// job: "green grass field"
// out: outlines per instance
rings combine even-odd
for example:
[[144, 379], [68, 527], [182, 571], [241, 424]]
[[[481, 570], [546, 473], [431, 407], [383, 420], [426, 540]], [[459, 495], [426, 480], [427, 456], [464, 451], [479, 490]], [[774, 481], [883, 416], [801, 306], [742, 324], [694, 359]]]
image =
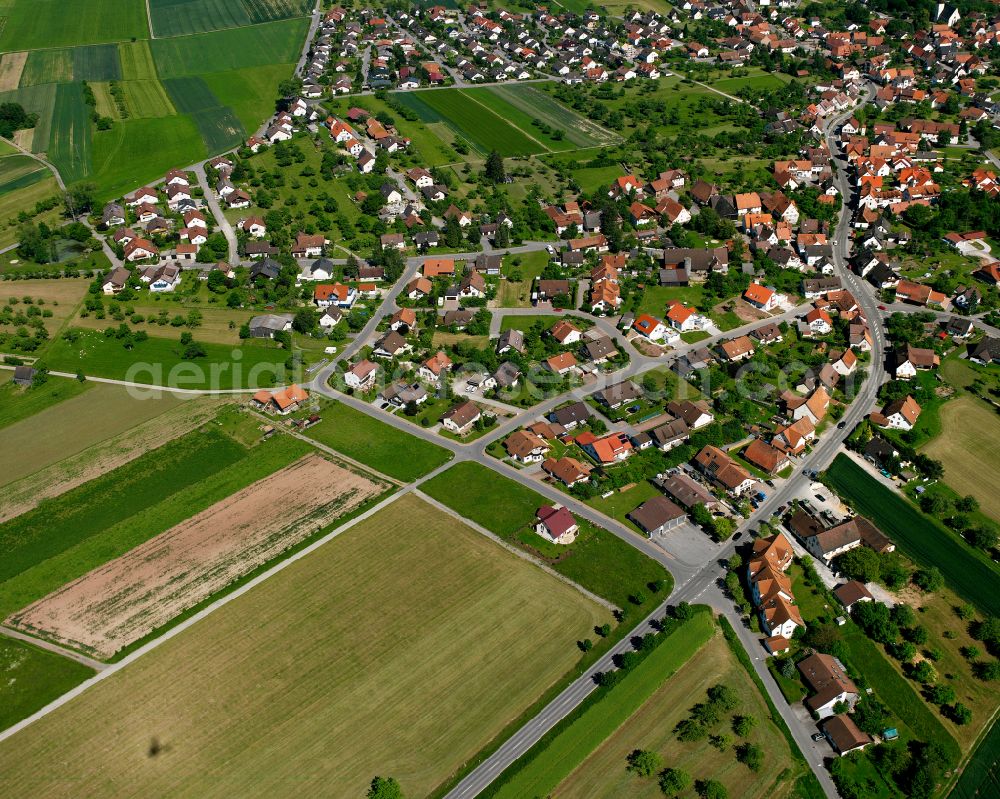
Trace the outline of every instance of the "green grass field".
[[207, 153], [204, 142], [195, 121], [190, 116], [166, 116], [156, 119], [127, 119], [115, 122], [111, 130], [94, 133], [92, 161], [94, 168], [91, 178], [97, 185], [101, 199], [110, 199], [163, 174], [169, 169], [180, 164], [187, 164], [205, 157]]
[[[167, 39], [152, 39], [150, 46], [159, 75], [162, 79], [191, 75], [199, 75], [276, 64], [292, 65], [297, 61], [308, 25], [306, 19], [291, 19], [243, 28], [225, 30]], [[267, 87], [267, 92], [273, 94], [277, 87]]]
[[59, 171], [65, 182], [70, 183], [83, 179], [91, 173], [91, 124], [81, 85], [75, 84], [57, 84], [51, 131], [47, 152], [49, 160]]
[[505, 156], [525, 155], [550, 151], [548, 147], [531, 134], [525, 132], [458, 88], [420, 92], [400, 93], [393, 95], [395, 99], [418, 114], [424, 123], [444, 123], [484, 156], [494, 150]]
[[552, 151], [561, 151], [575, 148], [575, 143], [564, 137], [560, 139], [554, 137], [551, 132], [547, 133], [532, 124], [533, 120], [537, 119], [548, 122], [541, 112], [531, 103], [523, 100], [523, 95], [506, 93], [502, 90], [512, 87], [484, 87], [461, 90], [462, 94], [483, 107], [485, 118], [492, 121], [491, 112], [513, 125]]
[[581, 522], [581, 532], [573, 544], [565, 546], [549, 544], [533, 531], [533, 521], [538, 508], [551, 502], [529, 488], [497, 474], [486, 467], [472, 462], [462, 462], [424, 484], [422, 491], [493, 532], [509, 542], [547, 561], [552, 568], [596, 594], [624, 609], [634, 608], [629, 599], [630, 595], [644, 593], [648, 602], [657, 601], [646, 586], [657, 580], [666, 580], [667, 592], [672, 581], [666, 569], [606, 530]]
[[524, 127], [520, 117], [526, 117], [527, 131], [538, 130], [530, 125], [532, 119], [539, 119], [547, 124], [564, 132], [566, 138], [561, 141], [553, 140], [553, 149], [586, 148], [611, 145], [620, 142], [620, 138], [616, 133], [607, 130], [573, 110], [554, 101], [552, 97], [530, 84], [510, 84], [475, 90], [472, 92], [482, 92], [491, 94], [506, 101], [507, 105], [515, 107], [520, 113], [519, 117], [510, 117], [519, 127]]
[[[715, 629], [711, 613], [699, 612], [665, 639], [617, 684], [565, 724], [556, 727], [556, 732], [545, 737], [517, 763], [512, 766], [513, 776], [494, 790], [487, 789], [486, 796], [497, 799], [520, 799], [531, 796], [548, 796], [596, 749], [626, 723], [712, 636]], [[618, 768], [624, 772], [624, 761]], [[587, 795], [601, 796], [599, 788], [597, 793]]]
[[37, 161], [27, 156], [20, 154], [0, 157], [0, 196], [32, 185], [44, 179], [51, 174], [48, 169]]
[[122, 76], [126, 80], [148, 80], [157, 78], [157, 73], [148, 39], [131, 42], [123, 42], [118, 45]]
[[57, 84], [44, 84], [0, 93], [0, 102], [16, 102], [20, 104], [30, 113], [35, 113], [39, 115], [38, 122], [33, 130], [33, 134], [31, 150], [36, 153], [44, 152], [48, 149], [56, 99]]
[[61, 0], [6, 0], [1, 7], [6, 20], [0, 32], [0, 51], [26, 50], [121, 41], [148, 36], [144, 0], [75, 0], [70, 10]]
[[[414, 497], [403, 497], [374, 517], [367, 519], [0, 745], [0, 792], [13, 796], [93, 795], [109, 784], [127, 784], [136, 795], [222, 797], [263, 793], [272, 797], [362, 796], [374, 774], [393, 774], [409, 796], [426, 796], [579, 662], [575, 641], [608, 615], [575, 591]], [[162, 758], [148, 756], [153, 738], [162, 745]]]
[[1000, 760], [1000, 724], [994, 724], [977, 748], [965, 767], [950, 796], [956, 799], [980, 799], [984, 797], [1000, 795], [1000, 772], [997, 765]]
[[66, 82], [73, 81], [73, 48], [63, 48], [61, 49], [35, 50], [29, 53], [21, 75], [20, 86], [23, 88], [41, 84]]
[[274, 112], [275, 106], [273, 92], [263, 91], [262, 87], [276, 86], [291, 73], [291, 66], [284, 64], [278, 64], [244, 68], [234, 71], [206, 74], [201, 77], [218, 100], [220, 104], [231, 109], [247, 131], [256, 129], [262, 121]]
[[322, 421], [306, 430], [306, 435], [388, 476], [408, 482], [418, 478], [447, 462], [451, 456], [449, 451], [390, 426], [342, 403], [333, 403], [322, 407]]
[[[696, 778], [711, 777], [722, 782], [731, 796], [743, 799], [777, 799], [784, 796], [793, 796], [795, 757], [776, 724], [771, 721], [769, 709], [754, 683], [730, 650], [721, 633], [717, 629], [713, 636], [667, 679], [632, 716], [606, 738], [557, 788], [555, 795], [568, 798], [609, 799], [626, 796], [636, 799], [659, 799], [663, 796], [654, 779], [643, 779], [630, 774], [624, 769], [628, 754], [636, 748], [660, 753], [665, 765], [682, 769]], [[708, 688], [721, 683], [735, 690], [739, 699], [738, 714], [753, 716], [758, 722], [746, 739], [737, 739], [762, 746], [766, 750], [765, 768], [758, 774], [736, 761], [731, 750], [719, 752], [707, 739], [692, 743], [679, 742], [673, 730], [677, 723], [687, 716], [694, 702], [704, 698]], [[729, 714], [713, 730], [713, 734], [732, 734]]]
[[0, 638], [0, 672], [4, 677], [0, 684], [0, 730], [6, 729], [15, 723], [29, 716], [94, 674], [92, 670], [72, 660], [13, 639]]
[[194, 112], [190, 115], [194, 121], [204, 142], [207, 152], [218, 152], [238, 146], [247, 138], [246, 132], [233, 110], [227, 107], [205, 109]]
[[190, 75], [165, 79], [162, 83], [174, 106], [181, 113], [188, 113], [217, 107], [221, 104], [201, 76]]
[[154, 33], [158, 37], [172, 37], [230, 28], [235, 28], [293, 17], [307, 16], [313, 8], [312, 0], [149, 0]]
[[1000, 518], [1000, 497], [982, 476], [996, 473], [1000, 465], [1000, 415], [983, 401], [972, 395], [965, 395], [943, 404], [940, 409], [941, 433], [924, 447], [925, 454], [942, 462], [945, 468], [944, 481], [961, 495], [971, 494], [979, 501], [983, 511], [994, 518]]
[[[179, 523], [237, 491], [280, 469], [310, 450], [307, 444], [283, 435], [250, 449], [212, 427], [206, 427], [170, 442], [106, 474], [43, 503], [35, 509], [0, 525], [0, 548], [6, 556], [0, 570], [0, 619]], [[55, 523], [60, 534], [49, 534]]]
[[[131, 351], [125, 350], [119, 342], [92, 331], [79, 331], [81, 337], [73, 343], [60, 338], [53, 342], [46, 354], [46, 360], [51, 370], [75, 373], [78, 369], [89, 375], [127, 380], [139, 383], [180, 388], [256, 388], [282, 384], [286, 377], [284, 364], [287, 357], [285, 351], [275, 346], [247, 342], [237, 348], [205, 342], [206, 357], [191, 361], [182, 359], [182, 348], [178, 340], [153, 337], [136, 345]], [[234, 351], [239, 353], [236, 359], [233, 355]]]
[[1000, 597], [994, 589], [1000, 570], [935, 520], [923, 514], [906, 499], [880, 484], [844, 455], [838, 455], [827, 471], [826, 478], [831, 486], [861, 514], [871, 518], [878, 527], [895, 542], [906, 555], [920, 564], [939, 568], [949, 585], [960, 595], [980, 608], [984, 613], [1000, 615]]
[[95, 81], [121, 80], [122, 74], [117, 45], [112, 44], [92, 45], [73, 48], [73, 74], [74, 80]]
[[153, 118], [171, 116], [175, 114], [176, 110], [172, 104], [162, 84], [156, 80], [127, 80], [122, 83], [126, 104], [131, 118]]
[[908, 729], [920, 740], [939, 742], [956, 763], [961, 755], [958, 744], [945, 728], [940, 718], [918, 695], [912, 683], [906, 680], [889, 662], [886, 655], [858, 628], [852, 624], [847, 627], [843, 638], [850, 652], [849, 662], [865, 679], [879, 697], [889, 708], [894, 718]]
[[[59, 194], [58, 183], [46, 168], [38, 180], [34, 180], [39, 173], [30, 173], [30, 181], [18, 188], [0, 192], [0, 248], [17, 242], [19, 226], [18, 215], [25, 209], [32, 209], [39, 200], [46, 200]], [[57, 224], [61, 211], [57, 208], [42, 214], [35, 219], [51, 224]]]

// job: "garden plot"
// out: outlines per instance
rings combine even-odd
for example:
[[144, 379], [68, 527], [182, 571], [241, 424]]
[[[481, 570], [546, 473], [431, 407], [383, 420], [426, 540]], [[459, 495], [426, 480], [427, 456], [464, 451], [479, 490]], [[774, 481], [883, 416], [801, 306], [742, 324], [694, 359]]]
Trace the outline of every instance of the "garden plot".
[[7, 624], [106, 658], [152, 632], [180, 614], [381, 493], [385, 486], [337, 465], [317, 455], [308, 455], [277, 473], [259, 481], [10, 616]]

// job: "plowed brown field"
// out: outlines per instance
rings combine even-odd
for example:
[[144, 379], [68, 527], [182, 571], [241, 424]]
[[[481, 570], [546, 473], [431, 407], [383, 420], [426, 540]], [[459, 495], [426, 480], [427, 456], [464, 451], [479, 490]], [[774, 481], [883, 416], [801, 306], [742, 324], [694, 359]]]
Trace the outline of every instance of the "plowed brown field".
[[337, 465], [317, 455], [308, 455], [286, 468], [251, 485], [118, 558], [98, 568], [9, 617], [6, 623], [106, 659], [180, 614], [382, 492], [385, 486]]

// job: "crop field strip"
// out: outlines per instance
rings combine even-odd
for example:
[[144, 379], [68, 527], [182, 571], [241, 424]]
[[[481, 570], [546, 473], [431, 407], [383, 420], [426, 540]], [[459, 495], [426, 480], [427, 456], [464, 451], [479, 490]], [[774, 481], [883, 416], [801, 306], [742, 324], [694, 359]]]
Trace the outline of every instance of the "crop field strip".
[[[249, 449], [210, 427], [192, 432], [80, 486], [44, 502], [32, 510], [0, 525], [0, 545], [9, 555], [0, 566], [0, 617], [6, 616], [191, 517], [196, 513], [282, 468], [309, 451], [308, 445], [284, 436]], [[46, 534], [55, 525], [60, 535]]]
[[205, 424], [230, 398], [192, 397], [161, 392], [137, 402], [122, 388], [111, 385], [52, 379], [46, 383], [42, 401], [25, 404], [23, 398], [39, 396], [39, 388], [12, 401], [6, 387], [0, 386], [4, 401], [4, 412], [0, 417], [0, 446], [6, 451], [20, 451], [29, 453], [8, 466], [0, 478], [0, 523], [25, 513], [43, 502], [115, 469]]
[[565, 141], [582, 148], [612, 145], [619, 143], [621, 139], [616, 133], [607, 130], [573, 110], [559, 103], [530, 84], [512, 84], [490, 87], [486, 91], [503, 99], [520, 110], [531, 119], [537, 118], [553, 127], [565, 131]]
[[[0, 792], [9, 795], [77, 796], [100, 791], [99, 785], [128, 784], [132, 795], [229, 796], [252, 793], [294, 798], [304, 794], [361, 795], [375, 773], [392, 772], [416, 797], [429, 793], [575, 666], [581, 656], [574, 642], [608, 615], [573, 590], [413, 496], [403, 496], [369, 519], [363, 520], [0, 745]], [[151, 737], [163, 743], [166, 759], [148, 757]]]
[[426, 123], [442, 123], [446, 125], [484, 156], [494, 149], [505, 157], [547, 152], [548, 148], [481, 104], [456, 89], [444, 89], [421, 92], [399, 93], [393, 95], [400, 103], [414, 111]]
[[21, 76], [29, 54], [27, 51], [5, 53], [0, 56], [0, 92], [16, 89], [20, 86]]
[[312, 0], [149, 0], [153, 28], [156, 38], [167, 38], [241, 27], [308, 15], [312, 9]]
[[10, 616], [5, 624], [105, 659], [139, 640], [273, 558], [365, 504], [382, 492], [387, 486], [350, 471], [316, 454], [310, 454], [219, 502]]
[[51, 174], [48, 169], [37, 161], [24, 155], [13, 155], [0, 158], [0, 195], [8, 193], [34, 184]]
[[308, 19], [289, 19], [236, 29], [230, 29], [167, 39], [154, 39], [149, 43], [160, 78], [166, 78], [238, 70], [248, 67], [296, 63], [304, 36], [308, 28]]
[[82, 85], [77, 83], [57, 84], [52, 124], [47, 154], [50, 161], [59, 171], [65, 182], [70, 183], [87, 177], [91, 172], [91, 125], [88, 108], [84, 101]]

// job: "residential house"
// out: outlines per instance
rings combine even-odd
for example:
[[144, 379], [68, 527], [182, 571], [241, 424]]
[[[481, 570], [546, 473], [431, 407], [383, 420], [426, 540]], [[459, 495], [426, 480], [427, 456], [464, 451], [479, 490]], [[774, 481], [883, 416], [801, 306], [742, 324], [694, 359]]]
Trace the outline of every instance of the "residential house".
[[542, 464], [543, 471], [569, 488], [578, 483], [588, 482], [590, 478], [591, 467], [570, 456], [564, 456], [558, 459], [548, 458]]
[[458, 435], [464, 435], [470, 431], [475, 423], [481, 419], [482, 415], [478, 406], [470, 401], [464, 401], [454, 406], [445, 413], [441, 419], [443, 427], [447, 430]]
[[377, 377], [378, 365], [369, 360], [365, 359], [353, 365], [344, 373], [344, 380], [347, 387], [356, 391], [367, 391], [373, 386]]
[[571, 544], [575, 540], [579, 527], [574, 517], [564, 506], [550, 506], [546, 505], [538, 509], [536, 513], [536, 522], [535, 529], [538, 534], [552, 543], [564, 545]]
[[842, 663], [832, 655], [817, 652], [805, 658], [797, 664], [803, 680], [812, 691], [812, 695], [807, 698], [804, 703], [807, 709], [823, 719], [835, 715], [834, 706], [841, 702], [853, 707], [858, 698], [858, 689], [848, 676]]
[[704, 474], [725, 490], [732, 496], [739, 496], [750, 490], [756, 482], [747, 471], [720, 449], [711, 445], [706, 445], [695, 458], [696, 465]]
[[628, 514], [628, 518], [632, 521], [650, 537], [662, 534], [683, 524], [686, 517], [685, 511], [664, 496], [657, 495], [643, 503]]

